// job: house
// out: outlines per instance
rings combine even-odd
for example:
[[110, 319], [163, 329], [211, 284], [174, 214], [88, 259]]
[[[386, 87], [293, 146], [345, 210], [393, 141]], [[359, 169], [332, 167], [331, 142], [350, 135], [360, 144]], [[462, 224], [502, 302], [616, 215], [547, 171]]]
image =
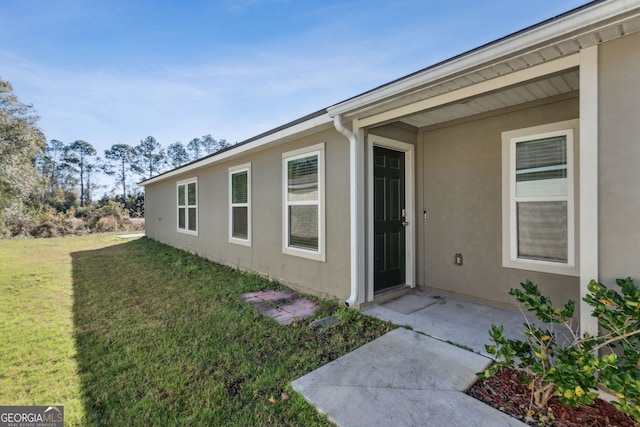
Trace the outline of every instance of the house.
[[[350, 307], [372, 304], [407, 288], [422, 287], [495, 305], [513, 304], [507, 290], [529, 278], [557, 303], [581, 299], [593, 277], [609, 285], [618, 277], [640, 277], [640, 0], [598, 0], [296, 120], [225, 150], [142, 182], [146, 195], [146, 233], [150, 238], [202, 255], [214, 261], [263, 274], [310, 294], [342, 298]], [[594, 331], [597, 326], [587, 310], [581, 310], [580, 320], [583, 331]]]

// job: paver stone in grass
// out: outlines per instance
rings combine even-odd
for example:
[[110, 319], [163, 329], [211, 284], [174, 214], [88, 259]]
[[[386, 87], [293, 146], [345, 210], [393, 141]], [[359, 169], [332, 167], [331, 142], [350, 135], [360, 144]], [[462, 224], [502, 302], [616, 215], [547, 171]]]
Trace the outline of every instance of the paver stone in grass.
[[304, 298], [300, 298], [295, 292], [272, 290], [244, 293], [239, 296], [244, 300], [254, 305], [259, 312], [264, 315], [272, 318], [280, 324], [285, 325], [291, 324], [297, 319], [303, 319], [312, 316], [317, 308], [317, 304], [313, 301]]

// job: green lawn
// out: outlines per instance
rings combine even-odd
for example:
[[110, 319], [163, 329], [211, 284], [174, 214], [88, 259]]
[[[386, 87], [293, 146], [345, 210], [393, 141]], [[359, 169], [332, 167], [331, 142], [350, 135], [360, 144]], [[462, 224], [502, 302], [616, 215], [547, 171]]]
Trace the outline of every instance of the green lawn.
[[335, 313], [343, 322], [322, 332], [307, 328], [308, 320], [289, 326], [280, 326], [237, 298], [239, 293], [274, 287], [278, 284], [212, 263], [198, 257], [146, 239], [124, 241], [111, 235], [91, 235], [72, 238], [0, 241], [0, 388], [0, 405], [64, 405], [66, 425], [142, 426], [153, 425], [328, 425], [327, 421], [289, 387], [292, 380], [350, 351], [390, 330], [391, 325], [342, 308], [335, 302], [322, 301], [316, 318]]

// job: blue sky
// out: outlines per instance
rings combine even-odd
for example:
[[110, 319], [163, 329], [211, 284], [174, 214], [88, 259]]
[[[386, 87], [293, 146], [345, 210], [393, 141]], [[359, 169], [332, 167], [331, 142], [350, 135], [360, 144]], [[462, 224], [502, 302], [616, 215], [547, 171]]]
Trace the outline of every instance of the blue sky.
[[58, 139], [68, 143], [80, 138], [93, 144], [100, 154], [116, 142], [134, 145], [150, 134], [165, 146], [207, 134], [235, 143], [368, 90], [583, 4], [587, 0], [491, 0], [487, 1], [413, 0], [248, 0], [190, 1], [113, 0], [93, 1], [71, 0], [2, 0], [0, 7], [0, 78], [10, 82], [21, 101], [33, 104], [41, 118], [39, 124], [48, 139]]

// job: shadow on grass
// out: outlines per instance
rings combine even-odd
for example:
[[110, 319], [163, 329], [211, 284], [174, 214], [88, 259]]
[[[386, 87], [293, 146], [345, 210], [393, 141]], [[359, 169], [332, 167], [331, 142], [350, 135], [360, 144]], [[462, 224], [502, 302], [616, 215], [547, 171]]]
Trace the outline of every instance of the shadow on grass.
[[336, 305], [324, 301], [315, 317], [292, 326], [281, 326], [259, 314], [255, 309], [238, 298], [239, 293], [275, 287], [274, 283], [253, 275], [242, 273], [148, 239], [144, 238], [98, 250], [73, 253], [74, 316], [78, 362], [88, 425], [328, 425], [327, 421], [290, 389], [291, 381], [379, 336], [390, 329], [391, 325], [357, 314], [350, 314], [351, 319], [323, 333], [305, 327], [308, 322], [337, 310]]

